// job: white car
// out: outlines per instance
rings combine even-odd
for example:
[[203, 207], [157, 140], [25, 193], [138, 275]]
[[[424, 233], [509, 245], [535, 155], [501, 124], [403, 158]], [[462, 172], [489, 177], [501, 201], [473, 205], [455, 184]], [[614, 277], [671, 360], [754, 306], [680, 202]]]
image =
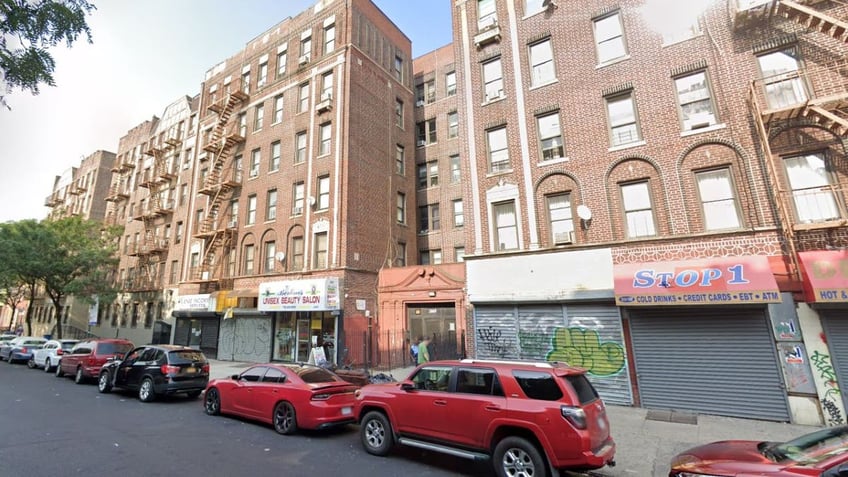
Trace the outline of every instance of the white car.
[[32, 359], [27, 363], [29, 367], [33, 369], [38, 368], [43, 368], [46, 372], [50, 372], [56, 368], [62, 355], [70, 351], [79, 340], [69, 339], [62, 339], [60, 340], [50, 340], [46, 342], [44, 346], [40, 349], [35, 350]]

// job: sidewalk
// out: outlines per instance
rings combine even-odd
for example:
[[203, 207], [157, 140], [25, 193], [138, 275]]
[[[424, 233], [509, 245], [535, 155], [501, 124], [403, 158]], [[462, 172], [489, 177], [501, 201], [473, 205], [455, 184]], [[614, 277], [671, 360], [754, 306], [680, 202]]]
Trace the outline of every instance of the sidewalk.
[[[816, 427], [773, 422], [651, 410], [624, 406], [607, 405], [607, 412], [613, 437], [617, 444], [616, 459], [617, 465], [590, 472], [589, 475], [601, 477], [667, 477], [670, 460], [675, 455], [691, 447], [714, 441], [733, 439], [765, 441], [785, 441], [816, 430]], [[239, 373], [255, 363], [210, 360], [210, 378], [226, 377]], [[395, 369], [387, 373], [399, 381], [406, 378], [413, 367]]]

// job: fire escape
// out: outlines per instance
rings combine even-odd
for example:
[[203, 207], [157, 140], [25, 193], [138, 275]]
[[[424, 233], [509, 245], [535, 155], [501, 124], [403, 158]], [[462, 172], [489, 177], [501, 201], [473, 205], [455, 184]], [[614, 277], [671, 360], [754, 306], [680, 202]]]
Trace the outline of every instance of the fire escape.
[[[765, 156], [770, 185], [776, 196], [775, 204], [782, 233], [790, 260], [790, 276], [800, 281], [798, 261], [798, 233], [806, 230], [823, 229], [845, 226], [848, 222], [844, 219], [812, 221], [804, 224], [796, 218], [793, 209], [796, 194], [783, 180], [781, 156], [773, 153], [770, 136], [775, 129], [793, 125], [814, 125], [830, 132], [844, 143], [848, 145], [848, 81], [845, 74], [848, 69], [848, 58], [835, 57], [833, 62], [816, 64], [781, 71], [776, 74], [753, 81], [749, 89], [748, 104], [755, 122], [760, 146]], [[774, 18], [784, 18], [843, 43], [848, 43], [848, 23], [810, 7], [822, 0], [737, 0], [738, 8], [733, 16], [736, 30], [769, 22]], [[828, 185], [806, 193], [815, 199], [824, 195], [836, 197], [842, 192], [840, 185]]]
[[245, 141], [244, 133], [237, 121], [231, 121], [236, 107], [248, 100], [248, 94], [238, 85], [232, 85], [230, 91], [222, 98], [209, 106], [209, 110], [217, 114], [217, 120], [208, 143], [203, 148], [211, 156], [211, 166], [199, 185], [198, 193], [208, 196], [206, 212], [198, 226], [194, 236], [204, 240], [204, 246], [199, 264], [191, 270], [191, 280], [198, 282], [218, 282], [224, 279], [224, 259], [232, 248], [237, 230], [237, 221], [235, 217], [225, 217], [226, 207], [236, 188], [242, 185], [242, 172], [231, 159], [233, 149], [239, 144]]

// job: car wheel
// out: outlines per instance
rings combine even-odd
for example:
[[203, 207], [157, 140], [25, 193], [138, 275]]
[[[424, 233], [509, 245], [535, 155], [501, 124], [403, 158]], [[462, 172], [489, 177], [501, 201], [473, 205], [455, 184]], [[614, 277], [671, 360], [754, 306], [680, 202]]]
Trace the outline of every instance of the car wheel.
[[187, 397], [190, 399], [195, 399], [200, 395], [202, 391], [192, 391], [187, 393]]
[[383, 412], [375, 411], [371, 411], [365, 415], [361, 423], [361, 441], [366, 451], [371, 454], [379, 456], [386, 456], [394, 445], [394, 437], [389, 420]]
[[297, 431], [296, 415], [294, 407], [288, 402], [283, 401], [277, 404], [274, 409], [273, 420], [275, 431], [280, 434], [286, 435], [290, 435]]
[[139, 392], [138, 397], [143, 402], [150, 402], [154, 400], [156, 396], [154, 389], [153, 380], [150, 378], [144, 378], [139, 388]]
[[85, 382], [85, 378], [83, 374], [83, 370], [81, 366], [77, 367], [74, 378], [74, 382], [77, 384], [82, 384]]
[[58, 377], [63, 377], [64, 375], [64, 371], [62, 370], [61, 361], [57, 364], [55, 371], [55, 376]]
[[30, 358], [27, 362], [27, 367], [30, 369], [34, 369], [37, 367], [34, 358]]
[[112, 390], [111, 375], [110, 371], [101, 371], [98, 380], [98, 391], [101, 393], [108, 393]]
[[49, 373], [52, 369], [51, 363], [49, 358], [45, 360], [44, 367], [44, 371], [47, 373]]
[[221, 408], [219, 392], [216, 388], [212, 388], [207, 391], [204, 401], [204, 411], [209, 415], [219, 415]]
[[494, 470], [499, 477], [544, 477], [548, 474], [546, 462], [535, 445], [526, 439], [514, 436], [502, 439], [495, 448], [493, 459]]

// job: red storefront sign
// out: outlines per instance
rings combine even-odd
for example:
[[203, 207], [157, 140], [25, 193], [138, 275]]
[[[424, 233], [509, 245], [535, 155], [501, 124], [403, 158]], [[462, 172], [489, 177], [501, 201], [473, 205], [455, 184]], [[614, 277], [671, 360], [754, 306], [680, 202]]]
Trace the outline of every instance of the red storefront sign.
[[803, 275], [803, 285], [808, 301], [813, 302], [848, 302], [848, 250], [822, 250], [818, 251], [799, 252], [798, 256], [801, 263]]
[[621, 306], [654, 306], [667, 305], [680, 306], [699, 305], [779, 303], [781, 299], [778, 288], [766, 256], [744, 256], [703, 259], [699, 260], [614, 265], [614, 287], [616, 303]]

